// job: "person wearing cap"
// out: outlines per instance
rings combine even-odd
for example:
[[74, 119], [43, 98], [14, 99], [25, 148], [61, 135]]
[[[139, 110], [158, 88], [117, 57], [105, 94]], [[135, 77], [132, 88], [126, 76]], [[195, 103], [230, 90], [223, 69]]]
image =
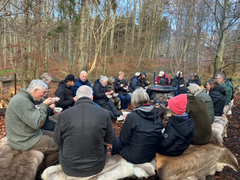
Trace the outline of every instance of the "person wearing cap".
[[182, 154], [189, 146], [191, 143], [194, 136], [195, 131], [193, 118], [187, 113], [186, 114], [187, 102], [187, 96], [184, 94], [182, 94], [177, 96], [170, 99], [168, 103], [170, 113], [171, 117], [170, 116], [169, 121], [165, 128], [165, 130], [162, 135], [161, 137], [159, 146], [157, 152], [160, 154], [167, 156], [178, 156]]
[[131, 92], [132, 94], [133, 91], [142, 87], [140, 79], [141, 79], [141, 73], [139, 72], [137, 72], [136, 71], [135, 76], [133, 76], [130, 80], [129, 88], [129, 92]]
[[199, 78], [197, 73], [191, 73], [191, 77], [187, 83], [186, 85], [187, 87], [192, 84], [196, 84], [200, 86], [201, 86], [201, 82]]
[[195, 130], [195, 133], [192, 141], [191, 144], [198, 145], [202, 145], [207, 144], [209, 143], [212, 136], [212, 130], [210, 117], [208, 113], [207, 107], [203, 101], [203, 100], [196, 98], [196, 96], [192, 95], [190, 90], [189, 89], [185, 87], [184, 89], [182, 88], [183, 89], [179, 92], [180, 96], [182, 94], [187, 95], [187, 107], [186, 112], [193, 118]]
[[56, 106], [59, 107], [63, 108], [63, 110], [68, 109], [66, 108], [72, 107], [77, 99], [76, 95], [74, 98], [72, 90], [71, 86], [72, 88], [75, 84], [76, 78], [74, 75], [70, 74], [66, 76], [65, 80], [62, 80], [59, 84], [57, 89], [55, 93], [56, 96], [60, 98]]
[[146, 79], [148, 76], [147, 72], [143, 72], [142, 71], [140, 80], [141, 86], [144, 90], [149, 84], [150, 86], [150, 82], [148, 81], [146, 81]]
[[164, 71], [160, 71], [159, 74], [156, 79], [155, 82], [157, 85], [169, 85], [170, 83], [170, 79]]

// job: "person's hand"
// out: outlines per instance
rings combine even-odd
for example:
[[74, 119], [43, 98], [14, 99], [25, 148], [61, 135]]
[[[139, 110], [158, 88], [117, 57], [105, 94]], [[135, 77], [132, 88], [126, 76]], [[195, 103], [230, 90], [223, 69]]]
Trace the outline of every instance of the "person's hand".
[[57, 104], [58, 100], [57, 102], [56, 98], [52, 98], [52, 102], [53, 104]]
[[72, 99], [76, 102], [78, 98], [76, 97], [78, 96], [76, 96]]
[[56, 106], [54, 103], [49, 106], [53, 111]]
[[110, 94], [113, 94], [115, 92], [112, 90], [111, 89]]
[[128, 86], [125, 87], [128, 89]]
[[123, 87], [123, 84], [121, 84], [120, 87]]
[[47, 98], [47, 99], [43, 101], [43, 103], [48, 105], [49, 107], [50, 103], [51, 105], [53, 101], [52, 98]]
[[185, 85], [183, 84], [181, 85], [179, 86], [182, 87]]
[[106, 92], [105, 95], [108, 96], [109, 94], [109, 92]]

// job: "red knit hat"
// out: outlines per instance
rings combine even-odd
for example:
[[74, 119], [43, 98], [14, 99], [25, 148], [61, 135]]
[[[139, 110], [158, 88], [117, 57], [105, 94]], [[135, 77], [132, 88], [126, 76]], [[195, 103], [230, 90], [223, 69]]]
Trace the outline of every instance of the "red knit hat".
[[181, 94], [177, 96], [170, 99], [168, 103], [170, 109], [176, 114], [181, 115], [186, 111], [187, 103], [187, 96], [185, 94]]

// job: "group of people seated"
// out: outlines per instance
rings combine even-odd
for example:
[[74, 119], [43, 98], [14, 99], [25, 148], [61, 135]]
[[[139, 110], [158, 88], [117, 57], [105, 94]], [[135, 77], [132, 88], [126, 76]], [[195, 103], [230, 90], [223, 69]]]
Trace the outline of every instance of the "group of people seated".
[[[104, 167], [107, 154], [107, 148], [105, 143], [112, 144], [112, 155], [119, 154], [130, 163], [137, 164], [149, 162], [154, 158], [156, 153], [159, 153], [166, 156], [179, 156], [192, 144], [202, 145], [209, 143], [212, 133], [211, 125], [214, 121], [215, 116], [222, 116], [224, 107], [231, 101], [230, 92], [231, 82], [226, 82], [226, 77], [220, 73], [216, 79], [207, 81], [207, 94], [194, 79], [197, 79], [196, 73], [186, 89], [181, 71], [177, 72], [176, 76], [182, 78], [183, 82], [178, 95], [170, 99], [168, 103], [169, 109], [169, 121], [165, 127], [163, 126], [160, 115], [156, 108], [150, 104], [150, 98], [145, 89], [150, 83], [146, 81], [147, 72], [137, 73], [131, 78], [129, 86], [124, 78], [124, 74], [121, 70], [115, 79], [102, 76], [91, 85], [87, 78], [87, 72], [81, 71], [78, 81], [74, 75], [70, 74], [63, 80], [59, 84], [55, 94], [60, 99], [48, 97], [48, 90], [51, 85], [52, 78], [49, 74], [45, 73], [38, 79], [31, 81], [27, 89], [20, 89], [19, 93], [12, 98], [6, 111], [5, 119], [7, 136], [9, 145], [14, 149], [23, 151], [36, 149], [40, 151], [46, 156], [41, 166], [44, 168], [60, 163], [65, 174], [69, 176], [80, 177], [87, 177], [101, 172]], [[126, 116], [120, 133], [120, 137], [116, 137], [112, 124], [112, 120], [117, 120], [121, 115], [120, 110], [127, 110], [130, 101], [135, 110]], [[160, 83], [163, 77], [169, 83], [170, 79], [164, 72], [160, 72], [161, 77], [155, 80]], [[54, 112], [55, 106], [62, 107], [63, 111], [59, 113]], [[50, 120], [53, 116], [57, 116], [56, 121]], [[118, 111], [116, 106], [121, 109]]]

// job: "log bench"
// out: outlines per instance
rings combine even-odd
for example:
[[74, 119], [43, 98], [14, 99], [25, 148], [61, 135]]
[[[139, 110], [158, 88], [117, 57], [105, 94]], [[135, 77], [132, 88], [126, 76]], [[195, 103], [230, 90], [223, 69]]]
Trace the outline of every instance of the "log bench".
[[15, 150], [11, 148], [7, 142], [7, 137], [5, 137], [0, 140], [0, 179], [3, 180], [35, 180], [36, 173], [37, 173], [38, 166], [40, 165], [44, 158], [44, 154], [41, 152], [36, 150], [22, 151]]

